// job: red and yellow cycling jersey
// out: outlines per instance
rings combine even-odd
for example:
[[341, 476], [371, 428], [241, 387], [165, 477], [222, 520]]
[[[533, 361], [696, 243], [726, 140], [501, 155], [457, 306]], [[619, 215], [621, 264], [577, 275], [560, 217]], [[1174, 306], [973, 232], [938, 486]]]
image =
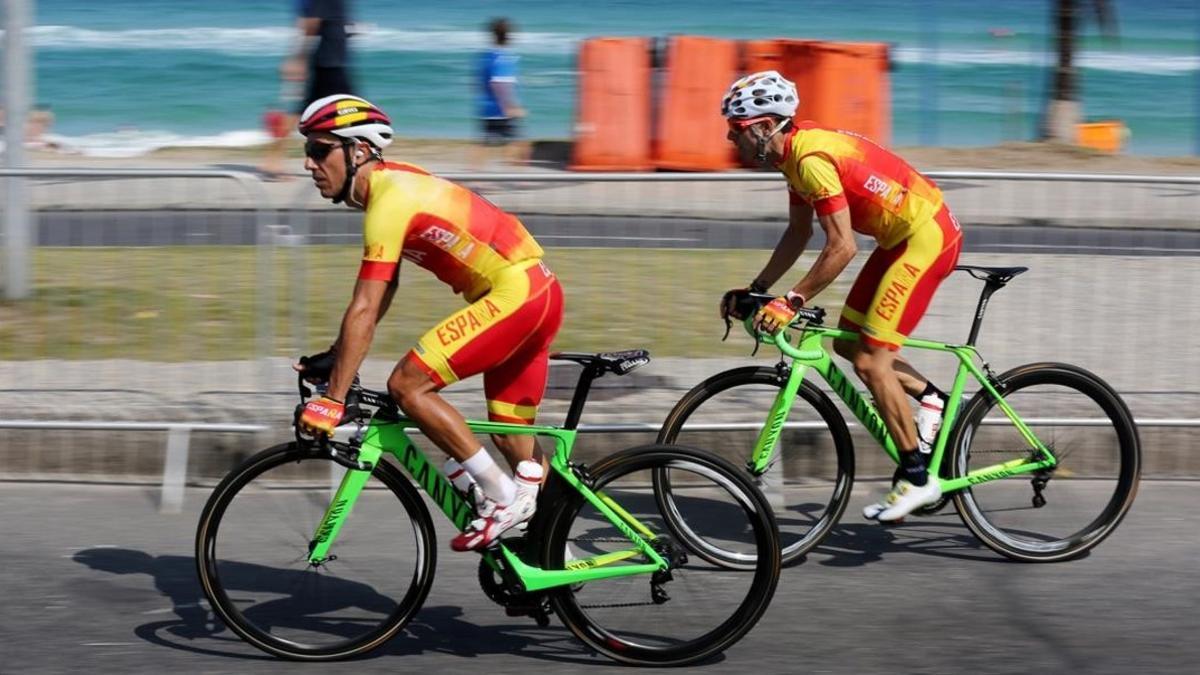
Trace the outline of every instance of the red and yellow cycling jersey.
[[497, 274], [516, 263], [542, 258], [544, 252], [519, 220], [468, 189], [433, 175], [413, 165], [385, 162], [376, 165], [369, 178], [364, 229], [364, 253], [359, 278], [389, 281], [394, 279], [401, 257], [432, 272], [470, 302], [474, 302], [489, 291]]
[[853, 230], [874, 237], [882, 248], [891, 248], [911, 235], [915, 229], [933, 221], [943, 204], [943, 194], [933, 181], [925, 177], [899, 157], [864, 137], [848, 132], [819, 127], [814, 122], [798, 122], [785, 139], [784, 155], [778, 166], [788, 180], [790, 199], [812, 204], [818, 215], [827, 215], [848, 206]]

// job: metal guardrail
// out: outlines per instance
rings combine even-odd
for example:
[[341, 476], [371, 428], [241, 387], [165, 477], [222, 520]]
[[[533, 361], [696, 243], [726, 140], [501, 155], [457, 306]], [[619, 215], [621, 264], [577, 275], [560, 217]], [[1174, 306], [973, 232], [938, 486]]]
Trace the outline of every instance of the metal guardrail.
[[[662, 425], [653, 423], [627, 423], [621, 424], [580, 425], [578, 430], [582, 433], [591, 432], [620, 433], [658, 432]], [[1022, 421], [1029, 426], [1065, 426], [1098, 427], [1111, 425], [1112, 421], [1104, 419], [1047, 418], [1023, 418]], [[736, 423], [703, 423], [685, 424], [680, 431], [706, 432], [717, 431], [759, 431], [763, 424], [752, 422], [738, 422]], [[1134, 423], [1140, 427], [1158, 427], [1167, 428], [1200, 426], [1200, 419], [1176, 418], [1136, 418]], [[786, 422], [782, 428], [787, 429], [824, 429], [828, 426], [821, 422]], [[983, 426], [1001, 426], [1012, 423], [1005, 418], [987, 418], [982, 421]], [[862, 428], [857, 422], [847, 420], [847, 427], [851, 429]]]
[[167, 438], [160, 494], [160, 511], [164, 513], [178, 513], [182, 511], [191, 435], [192, 431], [214, 432], [255, 433], [267, 431], [269, 427], [264, 425], [204, 423], [154, 422], [50, 421], [37, 420], [0, 420], [0, 429], [138, 431], [167, 431]]
[[[185, 178], [196, 179], [223, 179], [232, 180], [241, 187], [254, 204], [256, 242], [260, 244], [257, 258], [258, 274], [263, 278], [270, 279], [272, 266], [271, 247], [263, 245], [271, 242], [272, 233], [268, 215], [272, 211], [264, 206], [269, 202], [261, 180], [252, 174], [236, 171], [179, 169], [156, 169], [58, 168], [0, 168], [0, 178], [72, 178], [147, 179]], [[264, 356], [269, 355], [272, 335], [271, 328], [272, 311], [260, 311], [257, 326], [259, 353]], [[271, 309], [274, 304], [272, 283], [260, 284], [262, 308]], [[23, 256], [28, 259], [29, 251], [13, 251], [6, 241], [5, 249], [8, 257]], [[32, 237], [24, 237], [21, 241], [23, 245], [29, 245]]]
[[[260, 208], [268, 202], [265, 188], [255, 176], [234, 171], [134, 169], [119, 170], [99, 169], [0, 169], [0, 177], [33, 178], [159, 178], [234, 179], [259, 206], [255, 211], [257, 242], [273, 245], [259, 247], [258, 258], [262, 273], [270, 276], [272, 246], [292, 246], [305, 243], [303, 234], [279, 235], [272, 231], [268, 209]], [[168, 431], [163, 481], [163, 507], [181, 508], [187, 451], [191, 431], [225, 431], [249, 433], [268, 430], [266, 425], [213, 425], [197, 423], [80, 422], [28, 421], [0, 421], [0, 428], [132, 430]], [[493, 185], [506, 182], [571, 184], [578, 183], [765, 183], [783, 185], [776, 173], [674, 174], [614, 173], [581, 174], [577, 173], [445, 173], [444, 177], [462, 182], [485, 181]], [[931, 171], [926, 174], [936, 180], [1069, 182], [1152, 186], [1200, 184], [1200, 177], [1060, 173], [975, 171]], [[659, 425], [647, 423], [580, 425], [581, 433], [658, 432]], [[1200, 427], [1200, 419], [1183, 418], [1137, 419], [1142, 427]], [[259, 312], [258, 339], [262, 356], [270, 354], [271, 335], [270, 312]], [[273, 304], [271, 282], [262, 287], [264, 307]], [[722, 426], [728, 429], [757, 428], [754, 424]], [[790, 423], [788, 427], [803, 428], [814, 423]], [[312, 189], [305, 185], [304, 192], [311, 199]], [[1044, 423], [1063, 423], [1063, 420], [1048, 420]], [[302, 268], [297, 265], [295, 273], [299, 275]], [[948, 198], [955, 205], [955, 194]]]

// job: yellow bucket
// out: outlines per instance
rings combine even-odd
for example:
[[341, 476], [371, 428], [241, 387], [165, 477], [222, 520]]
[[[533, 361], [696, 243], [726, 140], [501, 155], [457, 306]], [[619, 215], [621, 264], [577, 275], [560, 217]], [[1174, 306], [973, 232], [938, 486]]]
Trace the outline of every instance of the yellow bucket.
[[1086, 147], [1109, 153], [1121, 153], [1130, 132], [1121, 120], [1104, 120], [1099, 121], [1077, 124], [1076, 129], [1077, 144]]

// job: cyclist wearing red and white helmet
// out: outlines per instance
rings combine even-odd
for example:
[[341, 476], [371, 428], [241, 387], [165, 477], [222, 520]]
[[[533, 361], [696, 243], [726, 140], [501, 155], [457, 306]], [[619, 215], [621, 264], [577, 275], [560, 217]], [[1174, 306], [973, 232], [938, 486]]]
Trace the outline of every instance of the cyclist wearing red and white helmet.
[[[793, 119], [800, 101], [794, 84], [775, 71], [761, 71], [736, 80], [722, 100], [721, 110], [728, 122], [728, 138], [746, 161], [778, 169], [786, 177], [789, 190], [789, 223], [768, 262], [747, 289], [733, 289], [722, 298], [720, 314], [736, 316], [736, 297], [751, 290], [765, 293], [796, 261], [811, 237], [814, 211], [827, 239], [813, 266], [794, 286], [762, 308], [754, 319], [761, 329], [774, 333], [788, 324], [799, 308], [834, 281], [856, 255], [855, 231], [875, 238], [878, 244], [854, 282], [839, 320], [840, 327], [861, 333], [858, 342], [835, 341], [835, 351], [850, 361], [873, 395], [890, 433], [902, 450], [894, 487], [882, 501], [864, 508], [865, 517], [891, 522], [941, 498], [938, 480], [927, 477], [928, 454], [940, 423], [946, 395], [896, 353], [925, 311], [939, 283], [954, 269], [961, 247], [961, 228], [949, 211], [936, 184], [894, 154], [859, 135]], [[920, 402], [915, 425], [906, 392]]]
[[510, 462], [516, 481], [498, 467], [467, 426], [462, 415], [438, 394], [441, 388], [481, 372], [490, 420], [532, 425], [547, 383], [549, 346], [562, 321], [563, 292], [554, 274], [542, 263], [543, 251], [519, 220], [466, 188], [437, 177], [413, 165], [384, 161], [382, 151], [392, 142], [393, 130], [387, 114], [364, 99], [349, 95], [334, 95], [314, 101], [303, 113], [298, 127], [305, 138], [305, 166], [323, 197], [365, 211], [363, 257], [352, 299], [343, 317], [338, 339], [321, 360], [333, 363], [326, 395], [306, 404], [299, 423], [310, 431], [330, 434], [342, 419], [346, 394], [370, 347], [376, 324], [387, 311], [397, 287], [401, 258], [431, 271], [469, 303], [430, 329], [395, 367], [387, 382], [389, 393], [420, 430], [452, 458], [446, 468], [456, 486], [474, 498], [477, 518], [450, 543], [455, 550], [478, 550], [494, 543], [504, 531], [532, 517], [544, 468], [531, 435], [492, 436], [495, 444]]

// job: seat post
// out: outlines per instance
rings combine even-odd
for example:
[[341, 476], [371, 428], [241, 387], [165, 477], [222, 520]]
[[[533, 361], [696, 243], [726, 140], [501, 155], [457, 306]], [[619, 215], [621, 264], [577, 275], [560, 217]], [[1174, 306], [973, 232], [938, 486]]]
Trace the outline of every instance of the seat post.
[[966, 344], [969, 346], [974, 346], [978, 336], [981, 326], [983, 317], [989, 300], [992, 294], [1004, 286], [1005, 282], [991, 278], [986, 281], [978, 303], [970, 333]]
[[603, 374], [603, 368], [590, 363], [582, 369], [569, 409], [563, 424], [564, 429], [572, 430], [576, 429], [579, 423], [585, 403], [589, 393], [592, 381]]

